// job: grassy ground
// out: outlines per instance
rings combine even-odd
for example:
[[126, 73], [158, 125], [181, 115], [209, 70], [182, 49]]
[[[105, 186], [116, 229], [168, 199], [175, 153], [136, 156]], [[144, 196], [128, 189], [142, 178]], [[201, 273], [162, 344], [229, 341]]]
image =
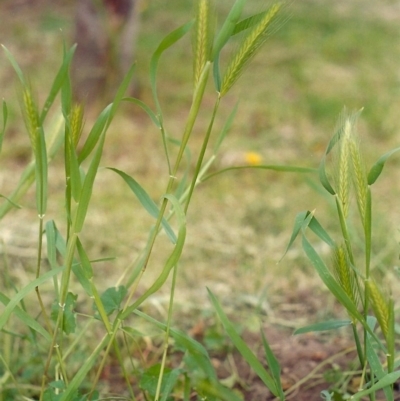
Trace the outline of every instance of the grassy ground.
[[[223, 146], [218, 165], [244, 164], [246, 151], [257, 151], [265, 164], [286, 164], [316, 167], [344, 105], [351, 109], [365, 108], [359, 125], [367, 160], [372, 161], [398, 143], [399, 74], [400, 53], [395, 43], [399, 33], [398, 22], [400, 13], [395, 4], [388, 2], [378, 5], [371, 1], [346, 3], [311, 0], [293, 3], [285, 9], [287, 22], [268, 41], [262, 53], [254, 60], [250, 73], [245, 73], [235, 90], [224, 102], [217, 126], [221, 125], [239, 97], [241, 101], [233, 129]], [[273, 292], [285, 291], [299, 282], [299, 278], [312, 273], [300, 250], [291, 252], [280, 264], [276, 263], [284, 252], [295, 214], [302, 210], [316, 208], [318, 217], [329, 224], [330, 209], [325, 206], [324, 196], [315, 190], [316, 177], [258, 171], [238, 171], [219, 176], [201, 186], [189, 214], [188, 244], [181, 267], [179, 297], [184, 302], [204, 306], [207, 302], [204, 287], [209, 286], [228, 298], [233, 289], [238, 299], [250, 296], [254, 301]], [[48, 77], [60, 60], [62, 36], [68, 37], [72, 25], [73, 9], [66, 1], [54, 7], [43, 1], [36, 4], [3, 2], [2, 7], [10, 18], [0, 27], [1, 39], [27, 71], [40, 99], [52, 81]], [[110, 172], [102, 171], [95, 188], [94, 204], [84, 235], [93, 257], [119, 255], [116, 261], [99, 266], [100, 271], [107, 273], [107, 283], [135, 256], [142, 245], [150, 223], [121, 181]], [[161, 138], [144, 115], [128, 106], [114, 124], [108, 138], [103, 165], [117, 167], [131, 174], [157, 199], [162, 194], [164, 178]], [[190, 17], [190, 3], [172, 0], [167, 3], [155, 0], [144, 3], [137, 57], [137, 76], [142, 100], [152, 103], [147, 74], [150, 56], [162, 36]], [[190, 53], [190, 39], [186, 38], [175, 50], [167, 53], [160, 67], [160, 96], [166, 118], [166, 125], [172, 136], [180, 134], [189, 103], [191, 67], [186, 61]], [[10, 104], [10, 124], [4, 147], [2, 170], [2, 194], [9, 191], [23, 162], [30, 158], [26, 137], [22, 127], [12, 70], [2, 53], [0, 67], [2, 94]], [[394, 159], [380, 183], [377, 196], [376, 219], [379, 233], [385, 234], [375, 265], [392, 270], [397, 250], [394, 234], [400, 217], [396, 204], [399, 189], [392, 184], [396, 181], [398, 160]], [[23, 200], [24, 211], [8, 216], [2, 229], [12, 246], [20, 226], [35, 222], [32, 198]], [[55, 163], [50, 172], [53, 200], [50, 204], [49, 218], [53, 218], [62, 207], [62, 185]], [[206, 127], [199, 123], [191, 145], [195, 150]], [[157, 266], [156, 259], [148, 274], [149, 282]], [[209, 117], [205, 111], [204, 123]]]

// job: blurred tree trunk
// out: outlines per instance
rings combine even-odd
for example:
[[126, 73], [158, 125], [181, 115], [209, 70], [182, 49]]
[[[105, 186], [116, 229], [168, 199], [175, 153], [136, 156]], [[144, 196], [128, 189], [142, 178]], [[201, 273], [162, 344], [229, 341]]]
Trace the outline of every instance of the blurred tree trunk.
[[104, 103], [111, 101], [121, 81], [134, 60], [134, 54], [138, 25], [139, 0], [77, 0], [74, 39], [74, 43], [78, 44], [74, 58], [71, 74], [75, 100], [91, 105], [100, 102]]

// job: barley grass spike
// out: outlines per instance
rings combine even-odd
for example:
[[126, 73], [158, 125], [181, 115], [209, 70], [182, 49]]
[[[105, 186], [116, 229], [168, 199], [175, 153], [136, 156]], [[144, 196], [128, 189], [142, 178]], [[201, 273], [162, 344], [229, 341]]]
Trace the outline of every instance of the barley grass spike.
[[193, 59], [194, 81], [195, 86], [197, 85], [206, 62], [210, 60], [212, 47], [213, 35], [213, 19], [211, 10], [214, 8], [211, 0], [197, 0], [195, 3], [195, 24], [193, 32], [193, 51], [194, 55]]
[[244, 39], [242, 43], [230, 62], [228, 66], [222, 82], [220, 94], [221, 97], [225, 95], [237, 80], [239, 78], [245, 67], [266, 40], [268, 36], [269, 28], [271, 24], [275, 19], [278, 13], [281, 8], [281, 4], [278, 3], [271, 6], [259, 23], [255, 25]]
[[38, 111], [35, 102], [34, 102], [31, 90], [27, 86], [23, 92], [23, 104], [24, 108], [23, 113], [25, 122], [28, 132], [30, 139], [31, 144], [34, 155], [36, 155], [36, 148], [39, 123]]

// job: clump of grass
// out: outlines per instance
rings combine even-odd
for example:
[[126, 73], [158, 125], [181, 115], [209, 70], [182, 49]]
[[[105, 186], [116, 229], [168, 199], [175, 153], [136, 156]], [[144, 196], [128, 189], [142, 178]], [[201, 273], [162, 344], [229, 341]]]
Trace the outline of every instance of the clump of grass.
[[[27, 287], [11, 286], [13, 294], [0, 294], [0, 300], [5, 306], [0, 319], [1, 336], [14, 340], [21, 335], [26, 341], [26, 348], [35, 347], [43, 362], [32, 382], [33, 387], [25, 390], [23, 377], [14, 368], [11, 354], [2, 366], [8, 377], [4, 379], [20, 398], [33, 397], [45, 401], [56, 399], [66, 401], [98, 399], [97, 387], [103, 370], [112, 353], [118, 362], [130, 399], [135, 399], [140, 390], [156, 401], [174, 396], [188, 401], [193, 390], [202, 398], [240, 401], [240, 397], [220, 382], [206, 350], [200, 344], [171, 326], [178, 268], [186, 238], [186, 216], [195, 189], [205, 178], [237, 111], [236, 106], [216, 139], [209, 161], [205, 158], [221, 98], [218, 62], [220, 53], [233, 34], [242, 31], [245, 41], [226, 72], [222, 94], [226, 94], [237, 80], [243, 69], [265, 41], [267, 27], [281, 7], [277, 5], [253, 19], [240, 20], [245, 0], [237, 0], [218, 34], [214, 34], [215, 9], [211, 0], [197, 0], [194, 6], [195, 20], [177, 28], [163, 39], [153, 55], [150, 68], [150, 82], [154, 99], [155, 111], [138, 99], [124, 97], [135, 70], [133, 64], [117, 91], [114, 101], [101, 112], [83, 142], [81, 136], [84, 119], [83, 105], [73, 105], [69, 70], [75, 47], [64, 51], [63, 59], [42, 109], [35, 103], [27, 80], [14, 57], [4, 49], [22, 85], [22, 108], [34, 158], [15, 190], [5, 201], [13, 206], [35, 180], [38, 218], [38, 248], [36, 273]], [[107, 132], [117, 112], [119, 104], [124, 101], [141, 107], [161, 134], [168, 168], [165, 172], [165, 188], [159, 204], [155, 203], [140, 183], [125, 172], [109, 167], [125, 182], [154, 221], [147, 240], [137, 259], [132, 261], [120, 275], [119, 280], [100, 293], [95, 263], [100, 260], [89, 256], [82, 236], [93, 195], [93, 189], [101, 162]], [[171, 141], [164, 123], [162, 106], [158, 98], [157, 71], [162, 53], [175, 44], [192, 29], [194, 84], [191, 105], [187, 113], [186, 124], [179, 141]], [[131, 376], [135, 362], [126, 352], [131, 346], [135, 334], [132, 329], [138, 319], [149, 322], [163, 333], [163, 352], [157, 367], [141, 366], [141, 374], [153, 383], [137, 377], [138, 388], [132, 385]], [[215, 103], [210, 120], [204, 130], [205, 134], [193, 170], [191, 165], [183, 166], [184, 154], [189, 152], [188, 144], [208, 87], [210, 72], [214, 67]], [[52, 195], [47, 192], [47, 166], [55, 156], [64, 161], [64, 214], [46, 222], [47, 201]], [[171, 276], [172, 282], [168, 309], [162, 323], [138, 309], [154, 294], [162, 288]], [[153, 267], [151, 256], [158, 243], [162, 231], [171, 245], [158, 275], [144, 292], [137, 292], [142, 278]], [[171, 339], [187, 354], [184, 366], [172, 369], [168, 367], [168, 350]], [[56, 99], [60, 94], [61, 108], [58, 112], [62, 121], [62, 130], [55, 126], [45, 129], [45, 121]], [[84, 339], [90, 347], [81, 365], [75, 368], [75, 346]], [[38, 305], [32, 317], [25, 308], [24, 300], [36, 288]], [[258, 371], [275, 394], [279, 395], [276, 372], [271, 376], [258, 367]], [[275, 166], [259, 166], [260, 160], [253, 156], [248, 164], [267, 169], [280, 170]], [[80, 301], [86, 312], [77, 314], [78, 295], [75, 280], [79, 287]], [[50, 306], [42, 298], [42, 290], [54, 300]], [[19, 317], [26, 326], [22, 329], [14, 324], [14, 317]], [[43, 283], [53, 279], [52, 290], [44, 290]], [[44, 237], [47, 245], [47, 256], [43, 253]], [[1, 217], [10, 210], [9, 206], [0, 212]], [[179, 148], [175, 158], [171, 146]], [[4, 105], [3, 112], [6, 121], [7, 109]], [[273, 360], [267, 346], [268, 360]]]

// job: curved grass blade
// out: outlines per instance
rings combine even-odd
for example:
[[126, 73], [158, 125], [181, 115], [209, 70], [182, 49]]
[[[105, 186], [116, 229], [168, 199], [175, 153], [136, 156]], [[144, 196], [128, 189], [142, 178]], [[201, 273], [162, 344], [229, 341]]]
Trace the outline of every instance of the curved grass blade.
[[314, 324], [303, 327], [295, 330], [293, 334], [295, 335], [307, 333], [311, 332], [328, 331], [337, 329], [342, 327], [347, 326], [352, 324], [351, 320], [330, 320], [332, 321], [327, 321]]
[[277, 388], [274, 380], [270, 374], [266, 370], [258, 359], [239, 335], [236, 330], [232, 323], [225, 314], [220, 304], [214, 294], [207, 288], [208, 293], [215, 310], [225, 329], [228, 335], [238, 350], [244, 358], [254, 371], [269, 389], [275, 396], [279, 396], [279, 392]]
[[220, 52], [232, 35], [235, 29], [237, 22], [238, 22], [245, 4], [247, 0], [236, 0], [229, 13], [218, 34], [215, 40], [212, 53], [212, 61], [219, 57]]
[[272, 351], [270, 347], [263, 331], [261, 329], [261, 334], [267, 363], [270, 369], [279, 397], [280, 401], [284, 401], [285, 397], [282, 386], [281, 379], [281, 368], [279, 363]]
[[374, 393], [379, 390], [389, 386], [396, 382], [400, 377], [400, 371], [397, 371], [390, 373], [385, 376], [369, 388], [365, 390], [358, 392], [350, 397], [349, 400], [358, 400], [372, 393]]
[[5, 199], [7, 201], [14, 207], [21, 210], [22, 206], [14, 202], [8, 197], [4, 195], [0, 194], [0, 197]]
[[[6, 215], [16, 202], [26, 193], [33, 183], [35, 179], [35, 162], [33, 161], [27, 165], [20, 178], [16, 188], [7, 199], [9, 201], [0, 206], [0, 220]], [[63, 133], [61, 129], [62, 121], [62, 116], [59, 116], [53, 128], [50, 131], [53, 133], [47, 138], [48, 158], [48, 163], [52, 160], [57, 152], [61, 146], [63, 142]]]
[[[52, 338], [51, 337], [49, 333], [43, 328], [41, 324], [40, 324], [27, 313], [22, 309], [18, 306], [15, 306], [13, 313], [25, 324], [32, 329], [40, 334], [47, 340], [50, 342]], [[10, 299], [6, 296], [4, 294], [0, 293], [0, 302], [5, 305], [9, 305]]]
[[185, 241], [186, 235], [186, 218], [182, 207], [177, 199], [172, 194], [167, 194], [163, 196], [169, 200], [172, 204], [176, 214], [179, 226], [176, 244], [163, 269], [159, 276], [145, 293], [138, 298], [134, 303], [121, 313], [121, 320], [125, 319], [130, 314], [150, 296], [160, 289], [167, 279], [171, 270], [179, 261]]
[[[213, 367], [209, 356], [206, 350], [203, 345], [191, 337], [186, 333], [176, 329], [170, 328], [170, 334], [175, 339], [176, 345], [183, 350], [188, 352], [196, 361], [198, 365], [201, 369], [207, 376], [213, 380], [217, 380], [217, 376], [214, 367]], [[148, 321], [164, 331], [167, 329], [167, 325], [158, 321], [146, 314], [139, 310], [135, 310], [134, 313]]]
[[87, 158], [96, 146], [102, 133], [104, 132], [106, 125], [110, 115], [111, 107], [112, 109], [112, 104], [109, 104], [100, 114], [97, 119], [89, 133], [87, 139], [84, 144], [79, 154], [78, 159], [80, 164]]
[[[139, 201], [145, 209], [152, 217], [157, 218], [159, 213], [159, 210], [157, 206], [140, 184], [130, 176], [122, 171], [115, 168], [108, 167], [107, 169], [111, 170], [118, 174], [125, 181], [132, 191], [135, 194]], [[168, 237], [174, 245], [177, 241], [176, 236], [168, 222], [163, 217], [162, 224], [164, 229]]]
[[73, 227], [74, 233], [78, 233], [82, 230], [88, 209], [93, 189], [94, 182], [96, 177], [102, 154], [105, 140], [105, 133], [104, 131], [100, 138], [100, 140], [92, 160], [89, 167], [83, 183], [81, 193], [79, 197], [79, 202], [77, 208], [76, 213], [73, 220]]
[[159, 121], [159, 120], [155, 114], [147, 104], [140, 100], [132, 97], [127, 97], [123, 98], [123, 101], [127, 101], [135, 104], [142, 108], [148, 115], [158, 129], [161, 129], [162, 127]]
[[352, 317], [356, 318], [361, 323], [365, 325], [366, 323], [364, 318], [358, 310], [357, 307], [338, 283], [333, 276], [323, 261], [313, 247], [309, 242], [306, 237], [304, 233], [303, 234], [302, 243], [304, 251], [317, 271], [317, 272], [326, 286], [339, 302], [342, 304]]
[[3, 45], [1, 45], [6, 54], [7, 57], [15, 71], [23, 87], [27, 87], [27, 82], [22, 71], [17, 62], [9, 50]]
[[47, 98], [45, 102], [39, 119], [39, 123], [43, 124], [48, 112], [54, 101], [57, 95], [64, 83], [64, 82], [68, 77], [68, 71], [77, 45], [76, 44], [71, 47], [69, 51], [64, 54], [63, 62], [55, 78]]
[[190, 21], [168, 34], [161, 42], [152, 56], [150, 63], [150, 81], [153, 95], [157, 110], [161, 122], [162, 124], [162, 115], [161, 108], [157, 94], [156, 77], [158, 67], [158, 63], [162, 53], [184, 36], [190, 29], [195, 21]]
[[368, 174], [368, 175], [367, 181], [369, 185], [373, 185], [380, 175], [388, 158], [398, 151], [400, 150], [400, 146], [386, 153], [378, 159], [378, 161], [373, 165]]
[[254, 169], [269, 170], [279, 172], [284, 172], [307, 173], [315, 173], [319, 170], [312, 168], [292, 166], [280, 165], [257, 165], [255, 166], [248, 165], [244, 166], [234, 166], [225, 168], [216, 172], [210, 174], [203, 178], [202, 181], [203, 182], [215, 176], [223, 173], [229, 171], [247, 169]]
[[64, 267], [60, 267], [52, 270], [47, 272], [31, 282], [20, 290], [19, 292], [12, 297], [7, 305], [0, 315], [0, 331], [1, 331], [16, 307], [20, 301], [24, 298], [37, 287], [52, 277], [58, 274], [64, 270]]

